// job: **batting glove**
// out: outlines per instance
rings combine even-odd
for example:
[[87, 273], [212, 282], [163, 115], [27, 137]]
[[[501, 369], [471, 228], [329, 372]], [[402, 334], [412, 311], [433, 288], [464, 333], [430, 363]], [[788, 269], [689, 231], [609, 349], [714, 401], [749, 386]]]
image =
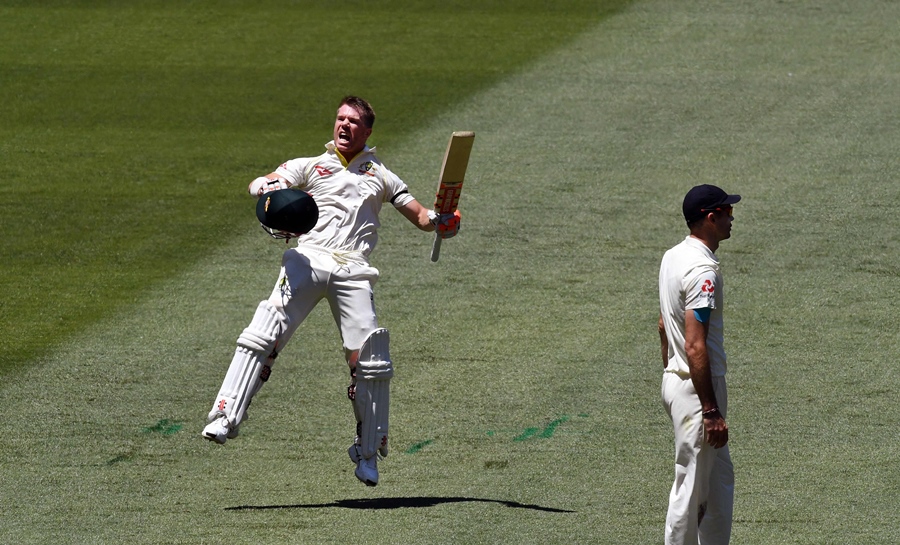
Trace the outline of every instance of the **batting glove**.
[[272, 179], [263, 176], [257, 178], [250, 183], [249, 190], [250, 194], [259, 197], [266, 193], [277, 190], [290, 188], [291, 184], [282, 178]]
[[429, 215], [437, 233], [442, 239], [451, 238], [457, 234], [460, 228], [461, 214], [459, 210], [457, 210], [452, 214], [439, 214], [430, 210]]

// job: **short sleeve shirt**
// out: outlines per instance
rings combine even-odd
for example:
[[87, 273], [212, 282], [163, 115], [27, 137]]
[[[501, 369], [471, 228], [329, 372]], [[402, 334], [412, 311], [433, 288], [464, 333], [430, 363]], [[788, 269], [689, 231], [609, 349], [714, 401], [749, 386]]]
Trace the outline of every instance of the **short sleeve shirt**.
[[685, 347], [685, 312], [707, 308], [711, 310], [707, 340], [707, 348], [712, 376], [724, 376], [727, 368], [724, 347], [723, 314], [724, 283], [716, 256], [700, 239], [689, 237], [666, 252], [660, 265], [659, 282], [660, 309], [669, 345], [666, 372], [676, 373], [685, 378], [690, 376]]
[[337, 251], [356, 251], [368, 256], [377, 244], [377, 230], [380, 226], [379, 214], [384, 203], [389, 202], [399, 208], [414, 200], [404, 182], [382, 164], [375, 154], [375, 148], [367, 147], [348, 162], [336, 151], [333, 141], [326, 144], [326, 152], [316, 157], [289, 160], [276, 169], [275, 173], [284, 178], [295, 187], [305, 191], [313, 197], [319, 209], [319, 218], [313, 230], [298, 238], [298, 244], [313, 244]]

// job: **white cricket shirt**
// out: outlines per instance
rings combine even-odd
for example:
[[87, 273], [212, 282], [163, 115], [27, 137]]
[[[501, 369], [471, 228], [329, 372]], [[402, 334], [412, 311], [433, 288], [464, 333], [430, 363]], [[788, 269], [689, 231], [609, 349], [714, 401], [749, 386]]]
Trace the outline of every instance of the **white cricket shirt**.
[[659, 275], [659, 287], [660, 309], [669, 345], [666, 372], [676, 373], [685, 378], [690, 377], [685, 348], [685, 313], [696, 309], [711, 308], [707, 346], [712, 376], [724, 376], [726, 372], [726, 356], [724, 348], [723, 315], [723, 297], [724, 285], [717, 257], [700, 239], [689, 237], [666, 252], [662, 258]]
[[377, 244], [377, 230], [380, 226], [379, 214], [384, 203], [389, 202], [399, 208], [413, 200], [405, 183], [383, 165], [375, 155], [375, 148], [366, 147], [348, 163], [336, 150], [333, 140], [326, 144], [326, 152], [317, 157], [293, 159], [281, 165], [275, 172], [297, 188], [305, 191], [313, 197], [319, 209], [319, 218], [312, 231], [299, 237], [298, 244], [311, 244], [342, 252], [358, 251], [367, 257]]

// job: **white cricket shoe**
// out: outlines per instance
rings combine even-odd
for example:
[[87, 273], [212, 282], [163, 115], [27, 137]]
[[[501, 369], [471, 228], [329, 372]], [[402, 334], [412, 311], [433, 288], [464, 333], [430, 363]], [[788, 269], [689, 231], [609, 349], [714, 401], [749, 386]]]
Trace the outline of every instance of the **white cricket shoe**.
[[374, 455], [367, 459], [359, 459], [355, 473], [356, 477], [367, 486], [375, 487], [378, 483], [379, 476], [377, 468], [377, 456]]
[[239, 434], [239, 427], [232, 428], [229, 423], [226, 416], [220, 415], [207, 425], [202, 432], [203, 437], [218, 444], [225, 444], [226, 440], [236, 438]]
[[355, 476], [362, 482], [368, 486], [376, 486], [378, 482], [379, 476], [377, 468], [377, 455], [374, 455], [368, 459], [363, 459], [359, 450], [359, 446], [355, 443], [348, 448], [348, 454], [352, 462], [356, 464]]
[[348, 454], [351, 460], [354, 464], [358, 464], [361, 457], [359, 450], [359, 446], [355, 443], [348, 448]]

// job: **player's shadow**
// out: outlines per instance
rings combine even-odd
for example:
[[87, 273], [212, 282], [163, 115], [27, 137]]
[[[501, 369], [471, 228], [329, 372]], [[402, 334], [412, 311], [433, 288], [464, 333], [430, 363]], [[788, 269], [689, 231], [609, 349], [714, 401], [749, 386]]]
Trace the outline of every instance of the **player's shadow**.
[[511, 508], [557, 513], [574, 513], [574, 511], [536, 505], [532, 505], [511, 501], [461, 497], [397, 497], [395, 498], [352, 499], [337, 500], [331, 503], [309, 504], [279, 505], [249, 506], [251, 505], [228, 507], [224, 509], [229, 511], [250, 510], [301, 509], [338, 508], [365, 510], [396, 509], [405, 508], [422, 508], [445, 504], [467, 502], [495, 503]]

